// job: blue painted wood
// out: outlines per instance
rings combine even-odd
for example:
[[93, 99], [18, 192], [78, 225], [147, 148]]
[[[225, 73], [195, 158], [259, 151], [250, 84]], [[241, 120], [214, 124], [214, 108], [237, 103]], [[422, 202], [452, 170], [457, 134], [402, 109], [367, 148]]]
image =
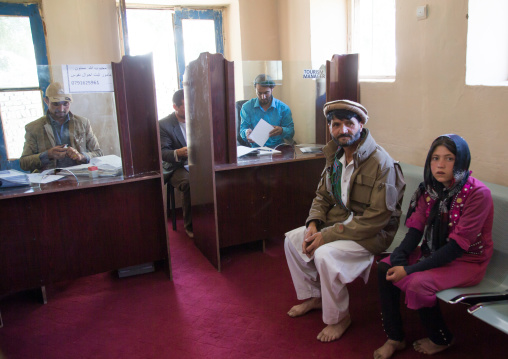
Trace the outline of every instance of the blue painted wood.
[[[42, 19], [40, 15], [38, 4], [24, 4], [4, 3], [0, 2], [0, 15], [15, 16], [25, 16], [29, 17], [35, 53], [37, 68], [39, 87], [43, 93], [49, 84], [50, 82], [46, 44]], [[19, 163], [19, 159], [11, 161], [7, 160], [6, 142], [5, 141], [2, 126], [0, 126], [0, 170], [11, 169], [21, 170]]]
[[222, 11], [218, 10], [200, 10], [184, 8], [175, 10], [174, 19], [174, 27], [175, 47], [177, 59], [177, 67], [179, 82], [179, 87], [182, 88], [183, 76], [185, 69], [184, 47], [182, 25], [182, 19], [199, 19], [214, 20], [216, 48], [216, 52], [224, 55], [224, 50], [222, 26]]

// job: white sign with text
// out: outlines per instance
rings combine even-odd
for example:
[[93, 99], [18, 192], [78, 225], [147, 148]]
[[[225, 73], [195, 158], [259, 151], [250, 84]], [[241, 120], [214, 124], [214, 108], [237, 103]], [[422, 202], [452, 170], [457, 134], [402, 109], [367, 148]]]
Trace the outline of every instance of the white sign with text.
[[64, 88], [65, 92], [70, 93], [83, 93], [106, 92], [113, 92], [114, 90], [112, 72], [110, 64], [89, 64], [87, 65], [62, 65]]

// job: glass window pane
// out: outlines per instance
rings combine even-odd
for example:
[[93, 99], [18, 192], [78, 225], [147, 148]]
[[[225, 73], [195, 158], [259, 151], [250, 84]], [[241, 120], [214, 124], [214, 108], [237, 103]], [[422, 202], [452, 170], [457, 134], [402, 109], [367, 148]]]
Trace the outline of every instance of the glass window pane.
[[216, 53], [215, 32], [214, 20], [194, 19], [182, 19], [182, 26], [184, 49], [185, 65], [187, 66], [190, 62], [195, 60], [198, 58], [199, 54], [203, 52]]
[[36, 68], [36, 61], [29, 18], [25, 16], [0, 16], [0, 88], [38, 87], [39, 86]]
[[360, 53], [359, 60], [360, 60], [359, 71], [361, 78], [390, 77], [395, 77], [396, 60], [395, 53], [395, 0], [354, 0], [354, 10], [352, 48], [352, 53]]
[[129, 46], [131, 55], [139, 55], [153, 52], [154, 73], [156, 92], [158, 119], [161, 119], [173, 112], [172, 101], [173, 94], [178, 88], [178, 83], [173, 31], [172, 11], [166, 10], [127, 9], [127, 25], [129, 33]]
[[6, 148], [8, 160], [17, 159], [21, 157], [24, 143], [25, 125], [43, 116], [42, 96], [40, 90], [35, 90], [31, 91], [8, 91], [0, 92], [0, 115], [4, 132], [4, 136], [6, 141]]

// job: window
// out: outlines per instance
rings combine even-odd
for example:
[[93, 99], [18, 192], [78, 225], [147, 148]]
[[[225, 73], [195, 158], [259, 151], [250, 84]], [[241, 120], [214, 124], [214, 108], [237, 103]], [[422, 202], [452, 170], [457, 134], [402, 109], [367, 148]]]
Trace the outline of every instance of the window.
[[349, 53], [359, 53], [359, 73], [360, 79], [391, 79], [395, 78], [396, 61], [395, 38], [395, 0], [349, 0], [349, 7], [350, 11], [349, 22]]
[[25, 132], [24, 128], [26, 124], [42, 116], [44, 107], [42, 101], [43, 91], [49, 84], [48, 65], [42, 21], [36, 4], [22, 4], [0, 3], [0, 118], [1, 122], [0, 131], [0, 169], [15, 169], [20, 170], [19, 159], [22, 153]]
[[173, 94], [177, 89], [182, 87], [183, 75], [187, 64], [197, 58], [201, 52], [223, 53], [222, 22], [222, 12], [218, 10], [197, 10], [167, 7], [149, 8], [144, 6], [135, 8], [128, 4], [126, 12], [130, 54], [135, 55], [153, 53], [155, 83], [156, 87], [157, 109], [159, 120], [173, 111], [171, 98]]
[[175, 45], [177, 50], [179, 78], [181, 84], [185, 67], [190, 61], [195, 60], [201, 52], [209, 52], [224, 53], [223, 46], [222, 23], [222, 11], [218, 10], [204, 10], [182, 9], [175, 10], [175, 19], [174, 23], [175, 29]]
[[508, 23], [506, 20], [506, 14], [508, 14], [508, 2], [505, 0], [490, 0], [487, 5], [484, 0], [469, 0], [468, 15], [467, 49], [466, 66], [466, 84], [471, 85], [508, 85]]

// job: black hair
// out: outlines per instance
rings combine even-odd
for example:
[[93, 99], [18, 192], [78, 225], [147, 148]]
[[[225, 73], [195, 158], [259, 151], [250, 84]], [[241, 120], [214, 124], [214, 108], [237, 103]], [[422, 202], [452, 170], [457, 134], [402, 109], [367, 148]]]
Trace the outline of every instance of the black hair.
[[453, 171], [455, 180], [459, 180], [461, 188], [469, 176], [469, 169], [471, 158], [470, 151], [467, 142], [460, 136], [453, 134], [448, 134], [440, 136], [434, 140], [427, 155], [424, 170], [424, 181], [426, 187], [435, 187], [440, 191], [443, 189], [441, 184], [435, 180], [432, 174], [430, 165], [433, 153], [438, 146], [445, 146], [455, 157], [455, 161]]
[[454, 141], [450, 138], [446, 136], [440, 136], [433, 142], [429, 150], [428, 155], [432, 156], [435, 150], [438, 146], [442, 146], [446, 147], [455, 157], [457, 154], [457, 149]]
[[177, 107], [181, 106], [182, 102], [184, 99], [184, 93], [183, 89], [178, 89], [174, 94], [172, 100], [174, 105], [178, 106]]
[[356, 118], [358, 122], [361, 122], [358, 115], [354, 112], [348, 110], [342, 109], [339, 109], [328, 112], [326, 116], [327, 122], [327, 124], [330, 124], [334, 118], [339, 119], [346, 119], [351, 120], [352, 118]]
[[268, 87], [272, 89], [275, 87], [275, 83], [272, 78], [268, 75], [264, 74], [260, 74], [255, 78], [254, 83], [254, 87], [259, 84], [260, 86], [264, 87]]

